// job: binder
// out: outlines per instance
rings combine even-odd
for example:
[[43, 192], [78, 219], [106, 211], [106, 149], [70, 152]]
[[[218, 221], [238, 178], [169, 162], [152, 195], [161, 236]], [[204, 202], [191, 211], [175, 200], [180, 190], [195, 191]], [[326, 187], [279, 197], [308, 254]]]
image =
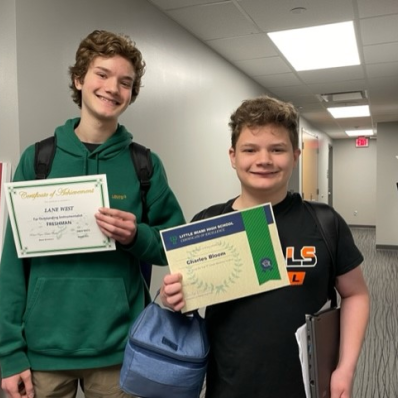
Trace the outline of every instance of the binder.
[[331, 375], [337, 365], [339, 357], [340, 331], [340, 308], [330, 308], [311, 315], [306, 315], [306, 321], [308, 348], [309, 384], [310, 386], [311, 398], [330, 398], [330, 383]]

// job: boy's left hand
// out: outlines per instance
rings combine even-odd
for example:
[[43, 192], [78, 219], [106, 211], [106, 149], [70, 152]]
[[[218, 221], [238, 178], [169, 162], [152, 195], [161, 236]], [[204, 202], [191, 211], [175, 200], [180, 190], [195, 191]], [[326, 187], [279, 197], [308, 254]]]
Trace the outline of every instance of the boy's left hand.
[[99, 212], [95, 215], [97, 224], [102, 232], [108, 237], [124, 245], [128, 245], [132, 243], [136, 234], [137, 230], [136, 218], [134, 214], [116, 209], [108, 208], [99, 208]]

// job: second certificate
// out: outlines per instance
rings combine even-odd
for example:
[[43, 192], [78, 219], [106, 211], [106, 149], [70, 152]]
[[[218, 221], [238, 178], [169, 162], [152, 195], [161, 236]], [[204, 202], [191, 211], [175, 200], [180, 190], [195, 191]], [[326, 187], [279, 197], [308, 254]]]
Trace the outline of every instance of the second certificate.
[[183, 274], [183, 291], [186, 304], [183, 310], [185, 312], [209, 305], [267, 291], [289, 285], [289, 280], [271, 206], [267, 204], [170, 229], [161, 232], [162, 238], [171, 272]]

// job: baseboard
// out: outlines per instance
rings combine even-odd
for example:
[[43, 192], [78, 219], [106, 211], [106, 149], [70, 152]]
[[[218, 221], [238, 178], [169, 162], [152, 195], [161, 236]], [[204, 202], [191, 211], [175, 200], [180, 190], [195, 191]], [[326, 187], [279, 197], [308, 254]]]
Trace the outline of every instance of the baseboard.
[[360, 228], [370, 228], [374, 229], [377, 227], [374, 225], [363, 225], [349, 224], [349, 227]]
[[398, 250], [398, 246], [396, 245], [382, 245], [376, 244], [376, 249], [379, 250]]

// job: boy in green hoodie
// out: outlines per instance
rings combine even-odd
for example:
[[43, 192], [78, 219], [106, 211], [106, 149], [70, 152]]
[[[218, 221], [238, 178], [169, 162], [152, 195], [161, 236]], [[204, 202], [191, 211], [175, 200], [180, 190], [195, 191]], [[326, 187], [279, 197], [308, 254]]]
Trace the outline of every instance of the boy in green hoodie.
[[[129, 37], [96, 30], [90, 34], [81, 42], [76, 54], [76, 63], [70, 69], [72, 97], [81, 110], [80, 118], [71, 119], [55, 130], [57, 146], [49, 178], [56, 178], [98, 174], [107, 174], [110, 208], [99, 208], [95, 218], [102, 233], [116, 241], [116, 251], [39, 257], [22, 260], [18, 259], [10, 224], [7, 228], [0, 269], [0, 361], [2, 376], [2, 388], [11, 398], [30, 397], [75, 397], [79, 382], [87, 397], [127, 397], [119, 388], [119, 374], [129, 327], [145, 306], [145, 298], [148, 292], [140, 272], [139, 260], [153, 264], [166, 265], [166, 260], [159, 235], [159, 230], [184, 223], [184, 218], [177, 200], [169, 186], [162, 163], [156, 154], [152, 153], [153, 172], [151, 187], [147, 193], [148, 223], [143, 223], [139, 181], [128, 150], [133, 136], [118, 122], [118, 118], [138, 96], [145, 65], [141, 54]], [[35, 180], [34, 163], [34, 148], [32, 144], [23, 154], [15, 173], [14, 181]]]

